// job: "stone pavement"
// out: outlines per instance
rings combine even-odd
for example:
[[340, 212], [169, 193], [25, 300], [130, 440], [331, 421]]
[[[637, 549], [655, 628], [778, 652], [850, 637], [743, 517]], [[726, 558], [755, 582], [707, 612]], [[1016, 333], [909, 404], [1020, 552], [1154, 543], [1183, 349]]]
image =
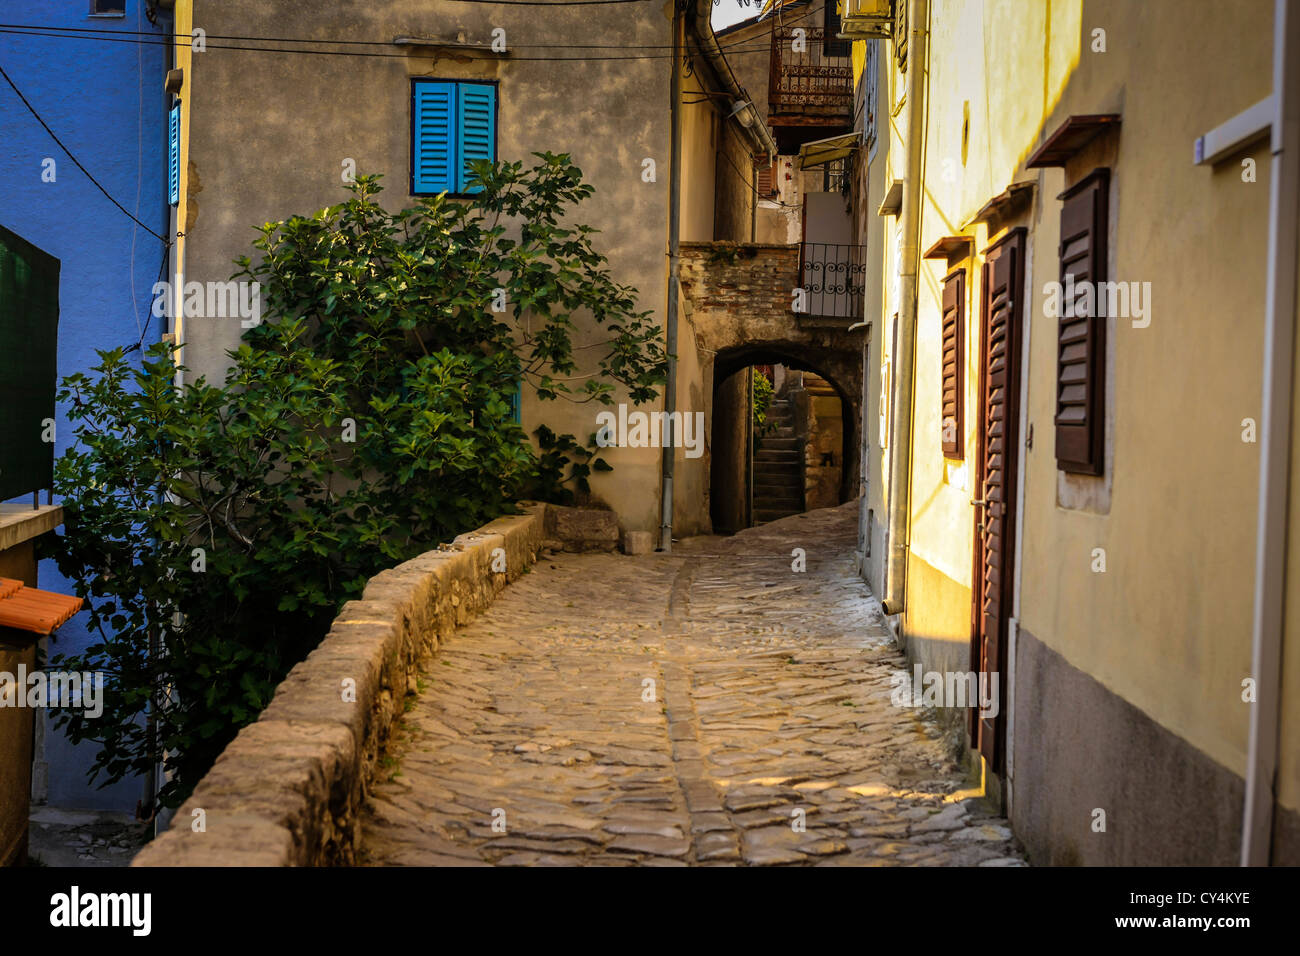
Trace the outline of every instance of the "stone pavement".
[[68, 810], [46, 806], [32, 806], [29, 818], [29, 865], [56, 867], [125, 867], [153, 835], [153, 823], [140, 823], [128, 814], [109, 811], [86, 811]]
[[[562, 554], [543, 558], [481, 617], [445, 642], [395, 733], [364, 812], [362, 862], [371, 865], [1024, 865], [1004, 820], [989, 812], [949, 755], [936, 726], [918, 710], [892, 706], [890, 676], [906, 666], [890, 640], [878, 605], [852, 571], [857, 503], [777, 521], [730, 538], [699, 538], [676, 544], [672, 555]], [[792, 572], [793, 548], [806, 549], [807, 571]]]

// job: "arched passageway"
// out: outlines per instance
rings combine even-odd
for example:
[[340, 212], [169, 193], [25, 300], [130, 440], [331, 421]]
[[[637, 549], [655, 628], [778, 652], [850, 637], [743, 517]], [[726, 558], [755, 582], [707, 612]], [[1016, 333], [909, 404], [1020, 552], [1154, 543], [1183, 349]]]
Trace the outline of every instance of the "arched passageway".
[[[749, 343], [716, 353], [712, 363], [712, 410], [709, 469], [710, 517], [714, 533], [729, 533], [797, 512], [840, 504], [855, 496], [858, 482], [861, 402], [842, 382], [856, 383], [859, 366], [850, 355], [827, 354], [810, 357], [807, 349], [764, 343]], [[761, 425], [755, 413], [766, 418]]]
[[[744, 509], [737, 507], [738, 490], [746, 480], [737, 467], [749, 442], [748, 411], [746, 378], [737, 374], [753, 366], [770, 366], [816, 374], [831, 391], [820, 398], [840, 400], [839, 449], [829, 448], [814, 455], [814, 470], [822, 468], [823, 452], [835, 463], [824, 467], [839, 468], [837, 497], [842, 501], [857, 495], [860, 469], [859, 442], [863, 418], [862, 371], [867, 332], [861, 327], [852, 330], [856, 313], [839, 310], [795, 311], [802, 285], [800, 245], [696, 243], [683, 245], [681, 268], [682, 305], [686, 327], [693, 334], [703, 394], [710, 407], [708, 426], [711, 439], [704, 465], [683, 473], [682, 493], [692, 500], [678, 502], [679, 514], [699, 513], [715, 531], [736, 530], [753, 522], [747, 499]], [[822, 401], [823, 411], [834, 402]]]

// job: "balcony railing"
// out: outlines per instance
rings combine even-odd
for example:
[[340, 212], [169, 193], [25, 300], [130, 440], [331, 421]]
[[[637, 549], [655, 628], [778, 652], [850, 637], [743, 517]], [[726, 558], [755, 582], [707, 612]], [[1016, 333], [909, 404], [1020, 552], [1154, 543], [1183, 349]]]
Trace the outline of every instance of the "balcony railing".
[[800, 284], [806, 295], [806, 310], [800, 313], [812, 318], [839, 318], [856, 322], [862, 319], [864, 312], [865, 270], [864, 246], [855, 245], [806, 242], [801, 245], [800, 268]]
[[853, 84], [851, 60], [847, 43], [827, 36], [822, 28], [774, 27], [770, 63], [769, 104], [769, 120], [775, 123], [801, 118], [815, 122], [819, 119], [840, 120], [851, 118], [853, 110]]

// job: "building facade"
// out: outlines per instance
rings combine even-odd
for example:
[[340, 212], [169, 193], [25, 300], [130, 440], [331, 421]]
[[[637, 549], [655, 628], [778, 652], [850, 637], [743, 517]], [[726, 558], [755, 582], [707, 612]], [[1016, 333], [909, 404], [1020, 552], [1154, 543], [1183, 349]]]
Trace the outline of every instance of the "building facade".
[[[167, 332], [153, 317], [154, 286], [165, 270], [167, 146], [164, 80], [169, 61], [170, 21], [154, 0], [88, 0], [73, 4], [43, 0], [6, 15], [13, 24], [0, 39], [0, 60], [11, 82], [0, 84], [0, 125], [5, 131], [5, 148], [0, 151], [0, 174], [7, 185], [0, 197], [0, 224], [59, 260], [58, 376], [86, 370], [98, 364], [97, 350], [148, 346]], [[96, 749], [90, 742], [75, 746], [42, 718], [36, 722], [32, 788], [34, 801], [64, 808], [133, 811], [142, 795], [140, 781], [126, 780], [101, 790], [86, 779]], [[45, 642], [46, 654], [75, 654], [98, 639], [76, 618]], [[47, 560], [38, 569], [41, 587], [68, 594], [74, 589]], [[66, 418], [55, 411], [55, 454], [62, 454], [72, 442]]]
[[[860, 546], [864, 576], [883, 601], [913, 662], [925, 672], [998, 674], [999, 692], [985, 716], [950, 709], [950, 730], [966, 747], [1037, 864], [1235, 864], [1240, 857], [1246, 781], [1260, 776], [1250, 745], [1257, 690], [1276, 677], [1277, 660], [1253, 659], [1262, 381], [1270, 255], [1270, 126], [1256, 121], [1274, 88], [1273, 30], [1215, 30], [1214, 21], [1271, 24], [1274, 5], [1246, 0], [1204, 16], [1179, 3], [1084, 0], [1027, 5], [981, 0], [882, 3], [848, 0], [844, 28], [854, 44], [865, 139], [877, 143], [856, 184], [855, 219], [870, 238], [865, 320], [871, 328], [863, 390], [872, 403], [861, 431], [866, 492]], [[1295, 758], [1300, 709], [1292, 625], [1272, 751], [1280, 761], [1271, 816], [1272, 861], [1296, 862], [1300, 785]]]
[[[709, 3], [684, 3], [679, 20], [683, 50], [679, 102], [671, 108], [674, 6], [563, 7], [540, 18], [535, 11], [448, 2], [337, 3], [326, 12], [296, 4], [179, 0], [176, 60], [184, 80], [177, 96], [180, 149], [176, 247], [171, 270], [186, 282], [228, 281], [236, 256], [250, 254], [253, 225], [311, 212], [342, 199], [346, 171], [384, 174], [381, 202], [396, 210], [454, 183], [416, 181], [413, 138], [423, 126], [413, 90], [460, 90], [490, 98], [485, 155], [526, 162], [534, 151], [568, 152], [596, 192], [574, 215], [601, 231], [597, 243], [618, 282], [637, 289], [639, 304], [667, 328], [673, 115], [680, 117], [680, 242], [748, 241], [754, 221], [753, 156], [773, 154], [770, 136], [728, 64], [727, 52], [711, 31]], [[661, 449], [618, 447], [604, 453], [614, 471], [592, 476], [593, 494], [616, 511], [623, 531], [658, 531], [661, 525]], [[236, 318], [185, 316], [177, 329], [191, 377], [221, 378], [242, 330]], [[675, 450], [672, 535], [681, 536], [709, 531], [709, 455], [688, 457], [681, 447]], [[697, 347], [692, 317], [683, 312], [675, 345], [678, 412], [712, 414], [711, 356]], [[596, 406], [542, 401], [524, 388], [520, 420], [529, 434], [540, 424], [582, 438], [597, 431]], [[595, 324], [575, 335], [578, 350], [594, 337]], [[267, 37], [302, 38], [296, 43], [266, 44]], [[330, 40], [369, 41], [365, 46], [330, 44]], [[211, 40], [188, 41], [197, 29]]]

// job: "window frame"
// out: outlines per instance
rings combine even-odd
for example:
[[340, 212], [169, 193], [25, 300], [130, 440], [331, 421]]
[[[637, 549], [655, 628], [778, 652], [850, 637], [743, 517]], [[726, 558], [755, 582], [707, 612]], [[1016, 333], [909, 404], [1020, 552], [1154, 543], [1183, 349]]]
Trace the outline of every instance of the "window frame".
[[[465, 86], [494, 87], [493, 112], [492, 162], [499, 160], [500, 103], [501, 105], [500, 80], [463, 79], [433, 76], [412, 76], [410, 80], [407, 99], [409, 116], [408, 181], [409, 195], [413, 197], [430, 197], [444, 194], [451, 198], [469, 199], [479, 193], [450, 190], [433, 192], [416, 190], [416, 156], [417, 138], [416, 115], [416, 92], [421, 83], [437, 83], [448, 84], [455, 88], [453, 102], [459, 104], [459, 88]], [[458, 173], [463, 163], [460, 152], [460, 142], [458, 137], [456, 145], [456, 155], [452, 159], [452, 169]], [[458, 128], [460, 114], [456, 113], [452, 118], [453, 127]]]
[[[941, 284], [940, 317], [940, 397], [940, 424], [941, 434], [940, 447], [944, 460], [965, 461], [965, 417], [964, 413], [966, 378], [965, 370], [966, 352], [968, 284], [966, 267], [963, 265], [946, 273]], [[946, 337], [944, 331], [944, 314], [948, 288], [951, 283], [956, 283], [953, 341], [954, 372], [952, 385], [954, 398], [953, 422], [955, 431], [953, 442], [948, 442], [942, 438], [946, 425], [943, 410], [944, 395], [948, 384], [944, 376], [943, 366]]]
[[[1092, 477], [1104, 476], [1105, 469], [1107, 394], [1106, 369], [1108, 315], [1100, 300], [1099, 287], [1107, 283], [1109, 268], [1109, 232], [1112, 213], [1110, 199], [1113, 177], [1110, 167], [1100, 165], [1078, 179], [1060, 194], [1061, 205], [1058, 230], [1057, 277], [1063, 288], [1066, 280], [1065, 245], [1065, 215], [1068, 204], [1087, 192], [1095, 195], [1089, 234], [1088, 256], [1090, 264], [1088, 279], [1093, 288], [1093, 303], [1084, 337], [1087, 360], [1084, 373], [1085, 401], [1083, 408], [1086, 417], [1082, 435], [1073, 437], [1075, 442], [1082, 437], [1084, 445], [1075, 456], [1063, 450], [1063, 428], [1073, 429], [1079, 426], [1061, 421], [1061, 392], [1068, 383], [1063, 380], [1066, 364], [1062, 360], [1061, 330], [1064, 322], [1079, 320], [1078, 315], [1069, 321], [1058, 315], [1055, 333], [1056, 365], [1054, 380], [1054, 462], [1057, 470], [1064, 473]], [[1067, 305], [1063, 294], [1061, 304], [1063, 313]]]
[[88, 18], [123, 19], [127, 16], [127, 4], [128, 0], [121, 0], [122, 10], [119, 12], [105, 12], [101, 11], [97, 12], [95, 8], [98, 3], [105, 2], [105, 0], [89, 0], [88, 5]]

